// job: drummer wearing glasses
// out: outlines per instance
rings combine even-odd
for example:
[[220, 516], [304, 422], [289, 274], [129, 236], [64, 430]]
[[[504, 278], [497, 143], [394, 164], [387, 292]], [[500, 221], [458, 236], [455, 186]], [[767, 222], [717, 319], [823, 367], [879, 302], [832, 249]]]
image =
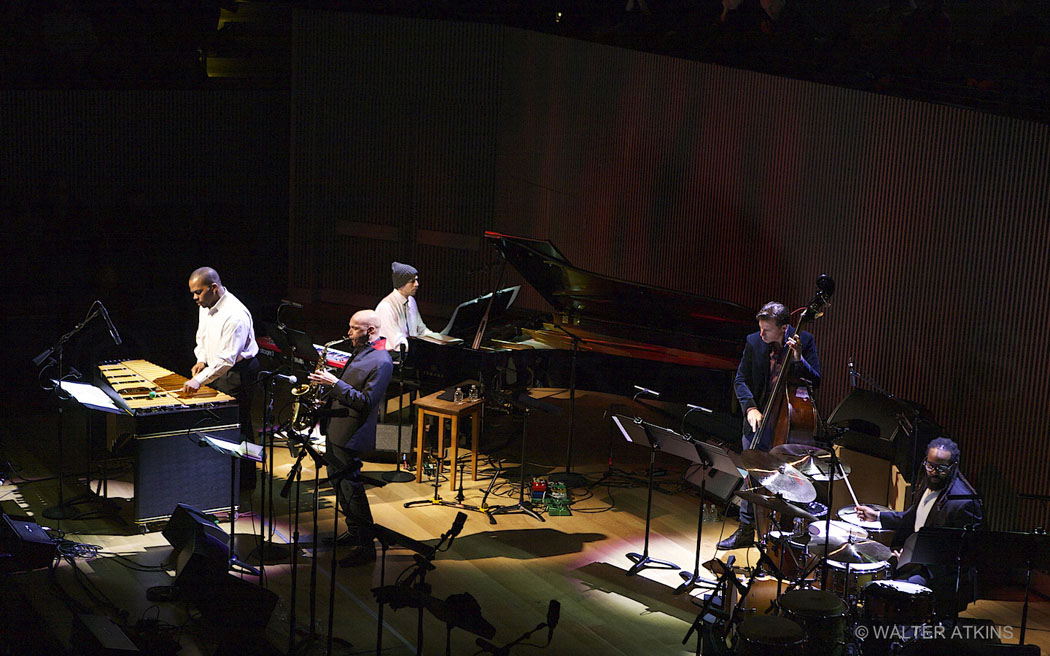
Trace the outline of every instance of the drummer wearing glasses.
[[939, 599], [937, 580], [947, 576], [954, 587], [954, 572], [940, 571], [939, 567], [906, 562], [914, 539], [908, 540], [923, 527], [979, 528], [982, 521], [982, 507], [974, 489], [959, 471], [960, 448], [954, 441], [943, 437], [932, 440], [928, 445], [924, 467], [925, 480], [918, 488], [912, 505], [904, 511], [881, 511], [862, 505], [856, 506], [857, 517], [864, 521], [878, 521], [883, 528], [896, 530], [892, 546], [903, 551], [894, 552], [900, 559], [893, 578], [932, 588]]

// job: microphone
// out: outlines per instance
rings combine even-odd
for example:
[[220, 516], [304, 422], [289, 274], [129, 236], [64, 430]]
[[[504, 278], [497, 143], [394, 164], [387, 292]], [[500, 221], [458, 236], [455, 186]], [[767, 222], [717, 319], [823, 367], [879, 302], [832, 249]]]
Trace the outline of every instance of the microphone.
[[548, 629], [547, 643], [550, 644], [554, 630], [558, 623], [560, 616], [560, 603], [556, 600], [552, 599], [549, 603], [546, 622]]
[[298, 379], [294, 376], [290, 375], [282, 374], [276, 371], [259, 371], [259, 377], [269, 377], [278, 379], [288, 383], [289, 384], [294, 385], [298, 383]]
[[289, 306], [296, 309], [302, 309], [304, 305], [288, 300], [282, 299], [280, 303], [282, 307], [283, 306]]
[[111, 337], [116, 345], [121, 345], [122, 341], [105, 307], [100, 301], [96, 301], [99, 311], [106, 323]]
[[854, 361], [852, 356], [848, 356], [848, 370], [849, 380], [851, 387], [856, 387], [856, 376], [854, 368]]
[[634, 389], [638, 390], [640, 394], [647, 394], [651, 395], [656, 398], [660, 398], [660, 393], [650, 389], [636, 385], [633, 385]]

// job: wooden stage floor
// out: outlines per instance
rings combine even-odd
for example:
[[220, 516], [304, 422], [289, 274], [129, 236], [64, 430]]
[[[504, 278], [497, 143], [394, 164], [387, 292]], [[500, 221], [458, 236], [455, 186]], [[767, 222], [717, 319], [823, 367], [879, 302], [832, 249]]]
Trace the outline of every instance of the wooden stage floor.
[[[643, 550], [646, 507], [643, 461], [620, 465], [634, 477], [614, 476], [612, 484], [577, 490], [571, 516], [545, 516], [542, 522], [524, 514], [500, 514], [492, 525], [484, 514], [468, 511], [465, 527], [448, 550], [438, 553], [426, 578], [436, 601], [467, 593], [476, 600], [481, 616], [496, 629], [489, 643], [504, 646], [546, 620], [549, 600], [560, 602], [560, 618], [550, 646], [542, 650], [548, 630], [538, 631], [509, 653], [633, 655], [681, 655], [695, 653], [695, 640], [681, 644], [698, 611], [689, 594], [673, 594], [681, 581], [678, 569], [645, 569], [633, 577], [625, 575], [632, 562], [625, 555]], [[99, 547], [97, 558], [75, 557], [61, 561], [52, 575], [46, 569], [7, 576], [3, 603], [21, 616], [17, 625], [6, 621], [4, 644], [21, 641], [14, 653], [31, 653], [29, 639], [69, 651], [73, 612], [97, 614], [157, 637], [153, 653], [165, 653], [161, 645], [177, 642], [180, 655], [216, 653], [215, 633], [181, 603], [147, 601], [146, 589], [171, 584], [174, 571], [159, 568], [173, 551], [159, 530], [143, 533], [138, 527], [107, 518], [54, 521], [42, 518], [42, 510], [57, 503], [57, 481], [41, 480], [54, 472], [54, 446], [44, 418], [9, 421], [3, 453], [16, 467], [14, 480], [0, 487], [0, 503], [5, 513], [34, 515], [45, 526], [65, 531], [65, 540]], [[330, 549], [322, 547], [315, 562], [311, 547], [300, 551], [295, 601], [297, 632], [290, 631], [291, 565], [286, 561], [266, 564], [263, 584], [281, 598], [265, 632], [276, 653], [287, 653], [290, 633], [297, 653], [323, 653], [330, 615], [329, 591], [334, 584], [334, 654], [375, 654], [379, 622], [372, 588], [392, 583], [415, 565], [414, 552], [397, 546], [387, 552], [383, 582], [379, 564], [332, 570]], [[699, 500], [694, 490], [678, 485], [680, 471], [667, 471], [653, 497], [650, 554], [692, 571]], [[458, 510], [431, 504], [405, 509], [404, 502], [433, 498], [433, 486], [412, 481], [367, 489], [376, 523], [431, 546], [452, 526]], [[382, 653], [397, 656], [417, 653], [417, 611], [411, 608], [386, 609], [382, 620]], [[980, 602], [965, 612], [968, 617], [986, 618], [1013, 631], [1002, 633], [1005, 642], [1017, 642], [1021, 603]], [[1027, 641], [1050, 650], [1050, 602], [1036, 601], [1029, 611]], [[427, 609], [423, 616], [423, 654], [441, 654], [446, 652], [446, 625]], [[258, 489], [237, 524], [240, 556], [252, 550], [248, 536], [259, 529], [261, 502]], [[312, 529], [312, 468], [304, 468], [300, 502], [300, 538], [307, 542]], [[704, 524], [701, 562], [714, 557], [716, 541], [735, 530], [735, 521]], [[275, 540], [284, 544], [293, 538], [292, 508], [275, 493]], [[481, 654], [476, 635], [456, 627], [450, 632], [450, 654]], [[334, 495], [324, 486], [318, 498], [320, 534], [332, 534]], [[515, 480], [499, 479], [488, 505], [513, 504], [518, 500]], [[465, 504], [479, 504], [492, 472], [486, 463], [480, 481], [465, 481]], [[279, 491], [293, 462], [287, 448], [277, 448], [274, 480]], [[310, 571], [316, 564], [315, 640], [310, 641]], [[126, 508], [130, 485], [118, 479], [110, 482], [109, 495]], [[756, 550], [735, 551], [739, 564], [756, 563]], [[364, 472], [375, 477], [394, 466], [369, 462]], [[605, 465], [585, 467], [589, 479], [597, 481]], [[441, 497], [453, 501], [455, 494], [444, 481], [439, 490]], [[69, 477], [66, 497], [84, 490]], [[224, 653], [257, 653], [243, 646]]]

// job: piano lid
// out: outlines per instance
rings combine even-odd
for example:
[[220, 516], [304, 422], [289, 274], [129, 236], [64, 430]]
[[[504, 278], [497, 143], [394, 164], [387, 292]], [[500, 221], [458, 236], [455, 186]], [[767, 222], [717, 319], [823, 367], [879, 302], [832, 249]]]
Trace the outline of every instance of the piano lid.
[[[575, 267], [551, 242], [486, 231], [485, 237], [490, 240], [501, 254], [558, 313], [565, 316], [571, 324], [585, 326], [599, 334], [616, 335], [619, 342], [633, 342], [640, 336], [649, 346], [668, 347], [662, 354], [652, 353], [653, 349], [642, 349], [634, 357], [697, 364], [694, 358], [678, 358], [673, 351], [678, 350], [715, 356], [715, 368], [735, 368], [747, 334], [756, 330], [755, 310], [726, 300], [690, 294], [609, 277]], [[647, 328], [643, 337], [635, 328], [639, 326]]]

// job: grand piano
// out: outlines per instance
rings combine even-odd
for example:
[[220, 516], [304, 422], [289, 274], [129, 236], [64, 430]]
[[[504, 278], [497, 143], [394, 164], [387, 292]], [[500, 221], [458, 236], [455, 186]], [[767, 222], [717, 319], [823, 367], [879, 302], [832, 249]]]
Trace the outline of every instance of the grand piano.
[[[546, 387], [569, 386], [574, 337], [577, 341], [576, 388], [632, 396], [636, 385], [659, 391], [663, 401], [699, 404], [728, 413], [734, 405], [731, 382], [747, 334], [755, 330], [755, 310], [729, 301], [674, 291], [600, 275], [574, 266], [550, 241], [486, 232], [484, 237], [500, 253], [506, 265], [513, 267], [550, 305], [553, 311], [547, 316], [516, 316], [509, 310], [480, 324], [484, 334], [477, 349], [473, 348], [475, 334], [453, 334], [463, 340], [463, 344], [435, 344], [415, 339], [409, 351], [411, 359], [435, 388], [467, 378], [479, 379], [489, 387], [503, 383], [508, 372], [518, 381]], [[501, 311], [498, 294], [492, 306]]]

